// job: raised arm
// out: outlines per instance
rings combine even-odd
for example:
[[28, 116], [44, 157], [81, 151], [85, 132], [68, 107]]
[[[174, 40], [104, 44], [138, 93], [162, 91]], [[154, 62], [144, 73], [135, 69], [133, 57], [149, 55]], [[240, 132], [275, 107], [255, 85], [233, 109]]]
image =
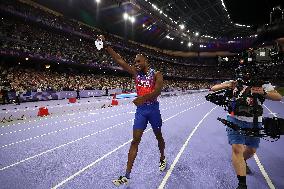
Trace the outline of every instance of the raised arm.
[[235, 88], [236, 82], [234, 81], [229, 81], [227, 82], [215, 85], [211, 88], [211, 91], [218, 91], [219, 90], [231, 88], [231, 89], [234, 88]]
[[132, 75], [135, 75], [136, 73], [136, 72], [135, 68], [131, 66], [127, 63], [126, 62], [121, 56], [117, 53], [109, 46], [107, 46], [106, 49], [109, 54], [110, 54], [114, 61], [118, 64], [126, 71]]
[[[127, 63], [126, 62], [118, 53], [116, 53], [110, 45], [107, 45], [105, 49], [106, 49], [106, 50], [111, 56], [114, 61], [118, 64], [126, 71], [132, 75], [135, 75], [136, 73], [136, 72], [135, 68], [131, 66]], [[103, 42], [105, 42], [105, 40], [104, 36], [100, 35], [102, 36], [99, 36], [99, 39], [102, 39]]]
[[277, 101], [281, 101], [283, 97], [282, 96], [282, 95], [275, 90], [274, 90], [267, 92], [267, 94], [265, 95], [265, 99], [266, 98], [270, 100]]
[[283, 97], [281, 96], [283, 95], [279, 94], [275, 89], [265, 92], [267, 91], [262, 87], [252, 87], [251, 92], [251, 93], [255, 93], [263, 95], [263, 96], [267, 99], [275, 101], [281, 101]]

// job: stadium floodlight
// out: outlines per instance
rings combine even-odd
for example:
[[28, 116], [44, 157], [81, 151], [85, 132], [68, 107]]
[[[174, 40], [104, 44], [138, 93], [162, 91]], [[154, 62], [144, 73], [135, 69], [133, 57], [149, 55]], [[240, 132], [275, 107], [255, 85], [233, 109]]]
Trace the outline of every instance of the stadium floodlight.
[[180, 24], [182, 25], [179, 25], [182, 30], [185, 28], [184, 24]]
[[130, 16], [126, 13], [124, 13], [123, 16], [124, 20], [127, 20], [129, 17]]
[[132, 16], [130, 17], [129, 18], [130, 22], [133, 23], [135, 22], [135, 18]]
[[152, 4], [152, 6], [156, 11], [158, 9], [156, 5], [154, 4]]
[[172, 40], [174, 40], [174, 38], [169, 36], [168, 34], [166, 37], [166, 38]]

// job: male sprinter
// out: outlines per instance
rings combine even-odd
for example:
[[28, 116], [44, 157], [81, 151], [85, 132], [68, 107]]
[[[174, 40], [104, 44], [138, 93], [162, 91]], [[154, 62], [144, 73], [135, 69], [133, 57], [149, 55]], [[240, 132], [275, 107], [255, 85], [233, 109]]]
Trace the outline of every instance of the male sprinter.
[[[125, 175], [121, 176], [116, 180], [113, 180], [114, 185], [119, 186], [122, 184], [127, 184], [130, 177], [131, 170], [138, 151], [138, 146], [141, 140], [143, 133], [147, 126], [148, 121], [151, 125], [157, 140], [158, 140], [158, 145], [160, 152], [160, 159], [159, 170], [164, 171], [166, 167], [166, 159], [164, 154], [165, 144], [162, 134], [161, 130], [162, 122], [161, 116], [159, 108], [159, 103], [157, 99], [161, 92], [163, 84], [163, 77], [161, 73], [149, 68], [148, 61], [146, 57], [141, 54], [137, 54], [135, 60], [135, 67], [131, 66], [124, 61], [122, 57], [118, 54], [109, 46], [105, 47], [107, 51], [115, 61], [117, 63], [125, 70], [131, 74], [135, 80], [137, 93], [138, 97], [132, 102], [137, 106], [133, 128], [133, 139], [129, 150], [127, 166]], [[103, 41], [105, 41], [104, 36], [99, 36]]]

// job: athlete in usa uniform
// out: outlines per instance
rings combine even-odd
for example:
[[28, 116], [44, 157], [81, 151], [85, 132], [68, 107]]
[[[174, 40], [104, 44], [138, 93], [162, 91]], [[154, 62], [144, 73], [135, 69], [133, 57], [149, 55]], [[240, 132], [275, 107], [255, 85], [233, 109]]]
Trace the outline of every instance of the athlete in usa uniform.
[[[133, 129], [140, 129], [145, 130], [148, 122], [149, 121], [154, 131], [158, 130], [162, 125], [162, 121], [158, 103], [157, 98], [153, 98], [153, 99], [148, 100], [143, 104], [137, 107], [134, 123]], [[142, 72], [138, 72], [135, 78], [136, 89], [138, 97], [139, 97], [152, 93], [155, 89], [155, 70], [153, 69], [149, 69], [146, 75]]]
[[[163, 77], [160, 71], [154, 71], [156, 70], [149, 68], [147, 57], [141, 54], [137, 54], [135, 58], [135, 66], [132, 66], [126, 63], [120, 55], [116, 53], [110, 45], [106, 45], [105, 49], [111, 56], [117, 64], [118, 64], [126, 71], [132, 75], [135, 80], [137, 94], [137, 98], [132, 101], [137, 107], [135, 115], [134, 123], [133, 128], [133, 139], [129, 150], [128, 157], [127, 165], [125, 174], [121, 176], [117, 179], [112, 181], [114, 185], [119, 186], [122, 184], [127, 184], [130, 178], [130, 174], [138, 151], [138, 147], [142, 137], [143, 133], [147, 126], [148, 121], [151, 125], [155, 135], [158, 142], [158, 146], [160, 151], [160, 157], [159, 170], [164, 171], [166, 167], [166, 159], [164, 154], [165, 144], [162, 134], [161, 129], [162, 125], [162, 121], [160, 112], [159, 107], [159, 103], [157, 99], [161, 92], [163, 84]], [[100, 39], [105, 42], [104, 36], [99, 36]]]

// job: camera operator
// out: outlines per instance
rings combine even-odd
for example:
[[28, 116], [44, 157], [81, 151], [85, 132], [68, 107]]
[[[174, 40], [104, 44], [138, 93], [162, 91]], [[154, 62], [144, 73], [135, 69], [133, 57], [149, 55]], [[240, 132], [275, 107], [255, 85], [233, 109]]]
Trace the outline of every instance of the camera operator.
[[[227, 128], [228, 141], [232, 148], [232, 163], [236, 173], [239, 182], [237, 189], [247, 189], [246, 180], [246, 175], [251, 173], [246, 161], [253, 156], [259, 146], [260, 141], [260, 137], [254, 137], [246, 136], [242, 135], [237, 131]], [[282, 97], [274, 88], [270, 83], [264, 84], [261, 86], [247, 86], [242, 83], [240, 88], [240, 81], [230, 80], [231, 81], [226, 81], [220, 84], [215, 85], [210, 89], [213, 91], [218, 91], [224, 89], [233, 89], [233, 95], [237, 99], [242, 98], [248, 94], [246, 98], [246, 102], [248, 106], [253, 106], [253, 99], [250, 95], [260, 95], [266, 99], [277, 101], [281, 101]], [[242, 128], [254, 128], [253, 115], [247, 116], [241, 116], [232, 114], [228, 114], [227, 120], [237, 125]], [[262, 116], [258, 116], [258, 122], [257, 126], [261, 128], [262, 122]], [[258, 106], [260, 103], [258, 100]], [[245, 79], [249, 79], [248, 77]]]

